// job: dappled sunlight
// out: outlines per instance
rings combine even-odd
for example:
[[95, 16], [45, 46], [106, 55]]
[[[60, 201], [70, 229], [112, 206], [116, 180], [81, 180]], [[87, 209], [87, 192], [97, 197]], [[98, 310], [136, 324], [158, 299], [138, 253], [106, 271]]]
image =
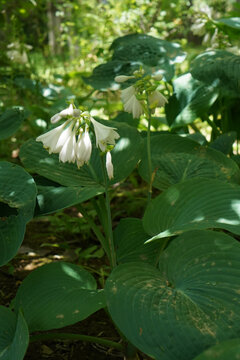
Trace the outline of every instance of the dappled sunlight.
[[74, 279], [82, 282], [83, 280], [83, 279], [79, 273], [78, 272], [74, 270], [69, 266], [67, 264], [61, 263], [61, 267], [64, 273], [68, 275], [69, 277], [74, 278]]
[[116, 153], [127, 149], [130, 145], [130, 139], [128, 138], [121, 137], [118, 141], [114, 149], [114, 153]]

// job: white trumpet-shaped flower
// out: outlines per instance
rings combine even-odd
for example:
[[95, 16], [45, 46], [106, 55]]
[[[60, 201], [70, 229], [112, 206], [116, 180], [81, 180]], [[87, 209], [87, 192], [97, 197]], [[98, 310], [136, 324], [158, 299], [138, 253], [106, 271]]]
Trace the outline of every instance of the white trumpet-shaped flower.
[[66, 123], [62, 124], [62, 125], [55, 128], [44, 134], [37, 137], [36, 140], [37, 141], [42, 142], [45, 148], [47, 148], [49, 153], [58, 153], [61, 149], [61, 148], [58, 144], [59, 140], [62, 136], [65, 130], [64, 129]]
[[62, 134], [62, 139], [60, 135], [60, 137], [58, 143], [60, 142], [61, 149], [59, 153], [59, 161], [63, 162], [63, 163], [67, 162], [74, 163], [76, 160], [76, 155], [75, 151], [76, 145], [76, 136], [75, 131], [72, 131], [72, 126], [70, 125]]
[[70, 103], [69, 107], [56, 114], [52, 117], [51, 118], [51, 123], [55, 123], [62, 119], [63, 118], [67, 116], [78, 117], [81, 115], [81, 110], [77, 109], [74, 108], [72, 103], [71, 105]]
[[113, 172], [114, 174], [114, 167], [113, 169], [112, 159], [110, 151], [109, 150], [106, 154], [106, 168], [108, 177], [110, 180], [114, 177]]
[[165, 105], [168, 101], [167, 100], [159, 91], [155, 90], [152, 94], [149, 95], [149, 99], [150, 107], [152, 108], [161, 107]]
[[123, 90], [122, 91], [121, 98], [123, 102], [124, 106], [124, 110], [129, 113], [132, 113], [134, 118], [139, 118], [144, 112], [144, 110], [141, 103], [136, 97], [136, 89], [133, 87], [135, 86], [131, 86]]
[[91, 118], [91, 121], [94, 127], [95, 134], [96, 138], [96, 146], [100, 148], [101, 151], [106, 151], [107, 145], [115, 145], [115, 140], [119, 138], [120, 137], [118, 133], [114, 130], [116, 130], [116, 128], [106, 126]]
[[78, 168], [82, 166], [83, 164], [88, 162], [90, 160], [92, 149], [92, 145], [88, 130], [89, 129], [85, 129], [85, 132], [79, 134], [78, 139], [76, 145], [76, 156], [77, 164]]

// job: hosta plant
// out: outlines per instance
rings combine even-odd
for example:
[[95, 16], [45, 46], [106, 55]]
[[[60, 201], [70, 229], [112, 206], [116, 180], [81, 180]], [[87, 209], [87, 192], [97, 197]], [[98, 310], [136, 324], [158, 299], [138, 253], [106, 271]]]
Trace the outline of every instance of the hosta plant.
[[[113, 85], [118, 89], [122, 86], [124, 109], [135, 117], [144, 117], [147, 121], [147, 130], [141, 134], [135, 127], [124, 122], [94, 118], [89, 112], [78, 109], [73, 103], [52, 117], [53, 129], [23, 144], [20, 154], [21, 162], [31, 174], [40, 174], [42, 181], [36, 179], [21, 167], [7, 162], [0, 162], [0, 196], [1, 206], [0, 261], [2, 266], [14, 257], [23, 240], [26, 224], [32, 217], [51, 213], [94, 198], [101, 228], [96, 225], [83, 206], [81, 212], [88, 221], [106, 254], [109, 262], [110, 274], [103, 288], [98, 288], [96, 280], [90, 272], [76, 264], [59, 261], [39, 267], [26, 277], [20, 286], [10, 308], [0, 306], [0, 359], [23, 360], [28, 342], [55, 337], [93, 341], [119, 350], [125, 358], [138, 358], [139, 351], [156, 360], [176, 360], [210, 359], [211, 353], [217, 359], [234, 358], [239, 348], [240, 327], [240, 245], [238, 238], [240, 234], [240, 171], [235, 161], [229, 157], [236, 134], [228, 135], [224, 131], [235, 130], [224, 118], [211, 118], [211, 112], [219, 112], [214, 105], [221, 99], [232, 108], [239, 97], [235, 80], [239, 59], [233, 59], [224, 53], [204, 55], [193, 62], [191, 73], [182, 75], [171, 83], [174, 73], [174, 63], [185, 57], [178, 45], [143, 35], [134, 34], [115, 40], [111, 48], [114, 52], [111, 61], [96, 68], [88, 82], [97, 88]], [[109, 192], [138, 166], [139, 175], [147, 182], [146, 206], [142, 218], [123, 218], [113, 230]], [[116, 342], [83, 334], [47, 333], [48, 330], [61, 328], [81, 321], [104, 307], [119, 331], [124, 342]], [[202, 115], [212, 125], [214, 141], [209, 145], [202, 134], [189, 134], [186, 127]], [[165, 106], [169, 131], [151, 133], [156, 109]], [[211, 55], [217, 60], [211, 64], [212, 68], [195, 65], [209, 60]], [[235, 64], [234, 69], [223, 65], [226, 57]], [[172, 92], [163, 94], [164, 83]], [[233, 83], [226, 84], [227, 75]], [[215, 66], [222, 70], [214, 73]], [[46, 331], [36, 335], [36, 331]]]

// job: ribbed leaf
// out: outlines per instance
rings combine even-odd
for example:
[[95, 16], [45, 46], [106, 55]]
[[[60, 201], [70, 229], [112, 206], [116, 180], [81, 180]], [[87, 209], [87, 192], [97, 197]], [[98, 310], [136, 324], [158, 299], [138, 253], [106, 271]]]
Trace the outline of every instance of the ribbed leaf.
[[225, 341], [208, 349], [194, 359], [195, 360], [214, 360], [212, 359], [219, 360], [239, 360], [240, 358], [240, 338], [236, 339], [233, 339]]
[[[240, 173], [239, 168], [236, 163], [218, 151], [202, 146], [194, 141], [171, 134], [161, 134], [163, 135], [152, 136], [151, 141], [152, 169], [155, 175], [153, 183], [153, 186], [161, 190], [167, 189], [170, 185], [179, 183], [185, 180], [196, 177], [203, 178], [212, 178], [221, 180], [227, 182], [240, 183]], [[139, 167], [139, 172], [143, 179], [147, 181], [149, 177], [148, 172], [148, 163], [146, 146], [146, 139], [145, 142], [145, 150], [142, 156], [142, 160]]]
[[210, 147], [217, 150], [222, 152], [227, 155], [231, 153], [233, 144], [237, 139], [237, 133], [234, 131], [226, 133], [225, 133], [219, 136], [211, 143], [210, 142]]
[[85, 82], [93, 87], [93, 88], [104, 91], [104, 90], [109, 89], [115, 90], [119, 89], [120, 85], [113, 80], [118, 75], [131, 75], [134, 71], [139, 69], [139, 63], [127, 61], [117, 60], [110, 61], [104, 64], [102, 64], [94, 68], [92, 75], [89, 77], [85, 77], [83, 78]]
[[148, 264], [136, 262], [119, 265], [112, 273], [106, 283], [105, 289], [108, 308], [115, 323], [128, 339], [138, 348], [158, 360], [189, 360], [211, 346], [221, 341], [239, 336], [240, 332], [240, 244], [234, 239], [223, 233], [207, 231], [193, 231], [176, 238], [163, 253], [160, 258], [158, 269]]
[[0, 360], [23, 360], [28, 344], [29, 339], [28, 328], [24, 318], [20, 311], [17, 317], [10, 309], [0, 306], [0, 319], [1, 317], [0, 326]]
[[231, 17], [227, 18], [222, 18], [216, 21], [217, 24], [219, 25], [223, 25], [230, 28], [235, 30], [240, 31], [240, 17]]
[[135, 261], [146, 262], [153, 264], [155, 263], [158, 257], [161, 247], [162, 240], [146, 244], [145, 242], [148, 240], [149, 236], [148, 234], [144, 232], [143, 226], [141, 220], [136, 218], [125, 218], [127, 219], [122, 219], [114, 231], [114, 238], [116, 249], [117, 260], [118, 264]]
[[102, 188], [75, 187], [53, 186], [47, 186], [37, 185], [38, 192], [37, 199], [37, 205], [35, 211], [35, 216], [44, 215], [49, 214], [54, 212], [80, 203], [86, 201], [95, 196], [100, 194], [105, 190]]
[[7, 109], [0, 117], [0, 140], [5, 139], [9, 137], [16, 132], [16, 131], [20, 126], [21, 125], [24, 118], [23, 116], [23, 112], [18, 109]]
[[32, 272], [22, 283], [18, 290], [15, 300], [15, 308], [23, 310], [24, 316], [31, 332], [39, 330], [47, 330], [62, 327], [73, 324], [88, 317], [90, 315], [105, 306], [105, 300], [103, 290], [97, 290], [96, 282], [90, 273], [76, 265], [63, 262], [58, 262], [45, 265]]
[[104, 90], [110, 88], [116, 91], [120, 85], [113, 80], [118, 75], [130, 75], [141, 66], [143, 67], [146, 73], [154, 71], [159, 68], [166, 80], [170, 80], [174, 75], [174, 63], [183, 61], [186, 55], [182, 52], [179, 44], [173, 43], [143, 34], [131, 34], [115, 39], [109, 50], [113, 50], [113, 55], [111, 60], [104, 64], [98, 66], [93, 70], [93, 74], [89, 77], [84, 79], [85, 82], [97, 89]]
[[[59, 162], [58, 154], [50, 154], [43, 148], [42, 143], [31, 140], [23, 145], [20, 152], [21, 160], [27, 168], [47, 178], [65, 186], [91, 186], [98, 187], [103, 185], [103, 177], [101, 165], [101, 161], [98, 149], [94, 148], [90, 161], [90, 167], [85, 165], [78, 169], [76, 164], [64, 163]], [[127, 125], [128, 124], [100, 120], [105, 125], [117, 128], [120, 137], [116, 145], [112, 151], [112, 160], [114, 168], [114, 177], [111, 182], [113, 184], [122, 180], [130, 174], [139, 160], [141, 155], [141, 147], [142, 145], [140, 135], [136, 129]]]
[[36, 198], [37, 189], [33, 179], [24, 169], [19, 166], [6, 162], [0, 162], [0, 265], [7, 263], [16, 253], [22, 242], [24, 236], [26, 224], [33, 216]]
[[174, 92], [173, 96], [168, 99], [168, 103], [165, 108], [166, 112], [167, 120], [171, 128], [179, 127], [184, 126], [191, 123], [199, 117], [205, 114], [218, 97], [218, 89], [213, 86], [207, 86], [203, 83], [195, 79], [193, 79], [190, 73], [182, 75], [173, 82]]
[[217, 180], [196, 178], [181, 183], [171, 187], [153, 200], [148, 206], [144, 215], [143, 222], [144, 228], [147, 233], [153, 236], [151, 240], [175, 235], [190, 230], [197, 229], [220, 228], [230, 231], [236, 234], [240, 234], [240, 186], [226, 183]]
[[218, 87], [220, 91], [224, 91], [226, 95], [239, 97], [240, 89], [240, 84], [239, 80], [240, 74], [240, 56], [235, 55], [229, 52], [222, 50], [212, 50], [199, 55], [192, 63], [191, 69], [191, 73], [193, 77], [209, 85], [213, 85]]
[[170, 80], [174, 75], [174, 68], [173, 63], [183, 61], [186, 55], [182, 52], [179, 44], [170, 42], [153, 37], [148, 35], [142, 34], [131, 34], [115, 39], [110, 48], [110, 50], [114, 51], [112, 59], [115, 60], [129, 61], [133, 61], [141, 63], [150, 67], [155, 67], [160, 68], [166, 80]]

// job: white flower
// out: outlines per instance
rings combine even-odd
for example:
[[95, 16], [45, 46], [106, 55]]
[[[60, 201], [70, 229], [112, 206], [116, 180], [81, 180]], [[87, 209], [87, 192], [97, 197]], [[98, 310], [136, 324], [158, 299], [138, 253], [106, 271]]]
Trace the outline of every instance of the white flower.
[[161, 107], [165, 105], [168, 101], [167, 100], [160, 92], [155, 90], [153, 93], [149, 95], [149, 99], [150, 107], [152, 108]]
[[91, 121], [94, 127], [95, 134], [96, 138], [96, 146], [98, 146], [102, 152], [106, 151], [106, 148], [108, 144], [111, 145], [115, 145], [115, 140], [119, 138], [120, 137], [118, 133], [116, 131], [115, 132], [116, 128], [109, 127], [102, 124], [95, 120], [91, 117]]
[[113, 167], [111, 155], [111, 154], [109, 150], [106, 155], [106, 168], [108, 176], [108, 177], [110, 180], [114, 177], [113, 174]]
[[88, 130], [86, 128], [84, 133], [79, 135], [78, 138], [78, 140], [76, 144], [76, 156], [77, 164], [78, 168], [82, 166], [83, 164], [88, 162], [91, 156], [92, 149], [92, 145]]
[[[63, 163], [67, 162], [71, 162], [74, 163], [76, 159], [75, 149], [76, 145], [76, 136], [74, 131], [72, 131], [66, 139], [66, 140], [59, 154], [59, 161], [63, 162]], [[67, 132], [66, 130], [65, 132]]]
[[51, 123], [55, 123], [62, 119], [63, 117], [70, 116], [75, 117], [79, 117], [81, 113], [81, 110], [73, 108], [73, 104], [70, 104], [69, 107], [63, 110], [59, 113], [55, 114], [51, 119]]
[[49, 153], [58, 153], [61, 148], [58, 146], [57, 146], [59, 139], [62, 135], [64, 132], [64, 130], [63, 130], [66, 124], [67, 123], [65, 123], [60, 126], [59, 126], [40, 136], [36, 138], [36, 141], [42, 142], [45, 148], [46, 147], [47, 148]]
[[134, 78], [134, 76], [118, 75], [120, 76], [116, 76], [114, 80], [119, 83], [122, 83], [130, 79]]
[[139, 118], [141, 114], [145, 113], [141, 103], [136, 97], [136, 91], [134, 87], [132, 86], [131, 86], [123, 90], [122, 90], [121, 100], [122, 99], [124, 106], [124, 110], [127, 112], [132, 113], [134, 118]]

